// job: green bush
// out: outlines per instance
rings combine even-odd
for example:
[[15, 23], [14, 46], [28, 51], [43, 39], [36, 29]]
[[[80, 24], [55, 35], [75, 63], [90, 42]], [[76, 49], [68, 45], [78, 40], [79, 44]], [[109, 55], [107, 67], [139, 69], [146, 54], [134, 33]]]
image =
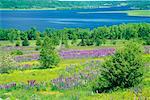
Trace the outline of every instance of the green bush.
[[22, 42], [22, 46], [29, 46], [30, 43], [29, 42], [28, 38], [25, 38]]
[[37, 51], [38, 51], [42, 48], [38, 46], [34, 49]]
[[144, 45], [150, 45], [150, 38], [145, 38], [144, 41]]
[[59, 63], [60, 59], [58, 54], [55, 49], [54, 45], [52, 41], [49, 37], [45, 37], [41, 50], [40, 55], [40, 59], [41, 65], [42, 67], [40, 68], [50, 68], [57, 65]]
[[9, 71], [15, 69], [15, 64], [16, 64], [12, 57], [9, 55], [4, 55], [0, 57], [0, 73], [9, 73]]
[[36, 42], [36, 46], [41, 46], [42, 43], [40, 39], [37, 39]]
[[116, 41], [114, 39], [112, 42], [113, 45], [116, 45]]
[[95, 83], [93, 87], [93, 89], [96, 93], [96, 91], [100, 93], [101, 92], [103, 92], [115, 89], [119, 87], [120, 88], [127, 88], [132, 87], [140, 83], [142, 79], [143, 73], [143, 66], [142, 55], [142, 51], [141, 47], [138, 43], [131, 41], [133, 42], [129, 41], [131, 42], [127, 43], [123, 49], [116, 51], [116, 52], [110, 59], [106, 60], [106, 61], [102, 66], [101, 74]]
[[42, 42], [40, 37], [40, 33], [38, 32], [37, 31], [36, 38], [36, 46], [41, 46]]
[[102, 41], [100, 39], [96, 39], [95, 43], [96, 41], [96, 46], [98, 46], [102, 45]]
[[18, 39], [15, 45], [17, 46], [20, 46], [20, 41]]
[[14, 50], [16, 51], [12, 51], [11, 54], [12, 55], [23, 55], [23, 52], [19, 50]]

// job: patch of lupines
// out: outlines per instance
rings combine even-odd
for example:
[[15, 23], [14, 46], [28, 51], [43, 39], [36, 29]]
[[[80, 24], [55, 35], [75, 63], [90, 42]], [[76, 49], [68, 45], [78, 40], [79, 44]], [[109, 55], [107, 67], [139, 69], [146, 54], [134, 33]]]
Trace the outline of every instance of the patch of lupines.
[[39, 89], [45, 90], [47, 85], [47, 83], [46, 82], [36, 83], [36, 80], [28, 80], [27, 83], [29, 84], [22, 83], [18, 83], [18, 84], [14, 82], [2, 85], [0, 85], [0, 90], [3, 90], [1, 89], [6, 90], [7, 90], [11, 89], [15, 87], [18, 88], [28, 89], [32, 88], [30, 89], [35, 88], [37, 88], [37, 90], [41, 90]]
[[4, 85], [0, 85], [0, 89], [6, 89], [6, 90], [10, 89], [14, 87], [16, 87], [16, 83], [14, 82], [10, 83]]
[[36, 51], [34, 46], [29, 46], [25, 47], [21, 46], [5, 46], [0, 48], [4, 51], [10, 52], [11, 51], [18, 50], [23, 52], [23, 54], [30, 54], [33, 53], [31, 54], [35, 53], [39, 53], [39, 51]]
[[[75, 72], [72, 76], [64, 77], [62, 76], [64, 75], [59, 75], [61, 76], [57, 78], [52, 80], [51, 82], [53, 86], [57, 87], [59, 89], [67, 89], [80, 86], [85, 85], [90, 81], [96, 78], [99, 73], [100, 63], [99, 61], [93, 61], [88, 64], [85, 64], [86, 67], [82, 70], [77, 73]], [[68, 68], [67, 69], [68, 71]]]
[[115, 49], [113, 48], [102, 48], [104, 49], [90, 50], [74, 50], [64, 51], [60, 51], [60, 56], [64, 59], [80, 58], [90, 58], [88, 57], [92, 58], [95, 57], [99, 57], [111, 55], [115, 52]]
[[5, 46], [1, 48], [6, 51], [19, 50], [34, 50], [35, 47], [31, 46], [23, 47], [25, 46]]
[[39, 60], [39, 54], [25, 54], [27, 55], [22, 55], [16, 56], [15, 55], [14, 60], [18, 62], [28, 61]]
[[34, 87], [36, 84], [36, 80], [28, 80], [28, 84], [30, 87]]

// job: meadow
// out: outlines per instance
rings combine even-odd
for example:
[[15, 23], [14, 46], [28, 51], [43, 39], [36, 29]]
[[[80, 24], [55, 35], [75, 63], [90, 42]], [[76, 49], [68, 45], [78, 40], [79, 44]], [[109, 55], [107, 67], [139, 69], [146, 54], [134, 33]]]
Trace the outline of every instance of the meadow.
[[103, 0], [95, 1], [80, 1], [72, 0], [74, 1], [52, 0], [1, 0], [0, 3], [0, 100], [150, 100], [150, 9], [150, 0], [122, 0], [113, 0], [107, 1]]
[[[32, 99], [41, 100], [105, 100], [103, 99], [110, 100], [134, 100], [143, 99], [148, 100], [150, 97], [150, 61], [149, 46], [144, 46], [146, 49], [142, 59], [143, 59], [145, 64], [144, 77], [143, 81], [137, 86], [132, 88], [126, 89], [119, 89], [116, 91], [111, 91], [107, 93], [95, 93], [88, 87], [87, 83], [94, 79], [98, 72], [99, 67], [105, 60], [111, 56], [117, 48], [122, 48], [126, 40], [116, 40], [116, 43], [114, 44], [109, 40], [106, 41], [106, 43], [100, 46], [70, 46], [64, 49], [63, 53], [60, 53], [63, 51], [59, 51], [61, 56], [61, 60], [57, 66], [53, 68], [43, 69], [39, 69], [36, 67], [41, 65], [40, 64], [38, 56], [39, 52], [36, 48], [36, 44], [34, 40], [30, 41], [30, 46], [24, 47], [16, 47], [15, 43], [10, 43], [10, 41], [0, 41], [1, 46], [0, 47], [0, 56], [7, 54], [11, 54], [13, 51], [18, 50], [22, 51], [24, 53], [21, 55], [14, 55], [15, 61], [16, 59], [17, 69], [5, 74], [0, 74], [0, 98], [4, 99], [8, 98], [12, 100], [20, 99], [23, 100], [28, 100]], [[95, 50], [97, 50], [99, 54], [95, 54]], [[57, 84], [56, 87], [51, 84]], [[78, 54], [78, 56], [73, 56]], [[59, 46], [56, 48], [60, 48]], [[20, 58], [15, 58], [18, 57]]]

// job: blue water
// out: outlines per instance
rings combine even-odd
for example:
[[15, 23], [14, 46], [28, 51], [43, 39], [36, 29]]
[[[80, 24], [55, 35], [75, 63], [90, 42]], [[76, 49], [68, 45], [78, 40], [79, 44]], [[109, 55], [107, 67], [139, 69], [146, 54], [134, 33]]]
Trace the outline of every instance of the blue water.
[[[124, 23], [131, 23], [146, 22], [150, 23], [150, 17], [141, 17], [129, 16], [125, 13], [119, 12], [120, 13], [113, 12], [115, 11], [122, 11], [129, 10], [129, 8], [127, 7], [114, 7], [112, 8], [105, 8], [89, 9], [71, 10], [35, 10], [37, 11], [31, 10], [6, 10], [0, 11], [0, 28], [15, 28], [23, 30], [26, 30], [32, 27], [36, 27], [38, 29], [42, 31], [46, 28], [51, 28], [62, 29], [66, 27], [69, 28], [88, 28], [92, 29], [99, 26], [104, 26], [104, 25], [108, 26], [113, 25]], [[101, 11], [114, 11], [111, 13], [104, 13]]]

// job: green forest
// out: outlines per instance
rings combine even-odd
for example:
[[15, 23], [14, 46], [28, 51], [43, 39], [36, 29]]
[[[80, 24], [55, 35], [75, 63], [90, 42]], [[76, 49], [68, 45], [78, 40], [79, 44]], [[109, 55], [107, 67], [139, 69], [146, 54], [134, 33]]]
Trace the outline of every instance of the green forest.
[[138, 1], [134, 0], [122, 1], [85, 1], [87, 2], [83, 1], [65, 1], [49, 0], [41, 0], [43, 1], [39, 0], [1, 0], [0, 2], [0, 6], [1, 10], [2, 8], [4, 9], [8, 8], [13, 9], [29, 9], [34, 8], [38, 9], [47, 8], [66, 9], [81, 8], [93, 8], [106, 7], [125, 6], [129, 6], [130, 8], [137, 9], [148, 9], [150, 8], [149, 4], [150, 6], [150, 1], [146, 0]]
[[72, 42], [72, 43], [77, 42], [80, 38], [81, 40], [81, 42], [77, 45], [86, 46], [94, 45], [98, 46], [106, 42], [104, 41], [108, 39], [113, 40], [122, 39], [126, 40], [133, 39], [141, 39], [145, 41], [145, 44], [150, 44], [150, 24], [148, 23], [142, 23], [138, 24], [125, 24], [115, 25], [107, 27], [108, 26], [100, 27], [96, 28], [92, 30], [88, 29], [76, 28], [66, 28], [61, 30], [50, 28], [45, 29], [45, 31], [43, 32], [39, 32], [38, 29], [37, 29], [33, 27], [31, 29], [24, 31], [19, 30], [15, 29], [0, 29], [0, 40], [8, 40], [13, 41], [19, 39], [17, 38], [21, 38], [22, 41], [26, 36], [28, 40], [36, 40], [36, 36], [37, 32], [39, 33], [41, 38], [45, 36], [46, 35], [50, 37], [55, 41], [53, 42], [59, 45], [61, 40], [63, 44], [64, 43], [69, 40], [73, 41]]

